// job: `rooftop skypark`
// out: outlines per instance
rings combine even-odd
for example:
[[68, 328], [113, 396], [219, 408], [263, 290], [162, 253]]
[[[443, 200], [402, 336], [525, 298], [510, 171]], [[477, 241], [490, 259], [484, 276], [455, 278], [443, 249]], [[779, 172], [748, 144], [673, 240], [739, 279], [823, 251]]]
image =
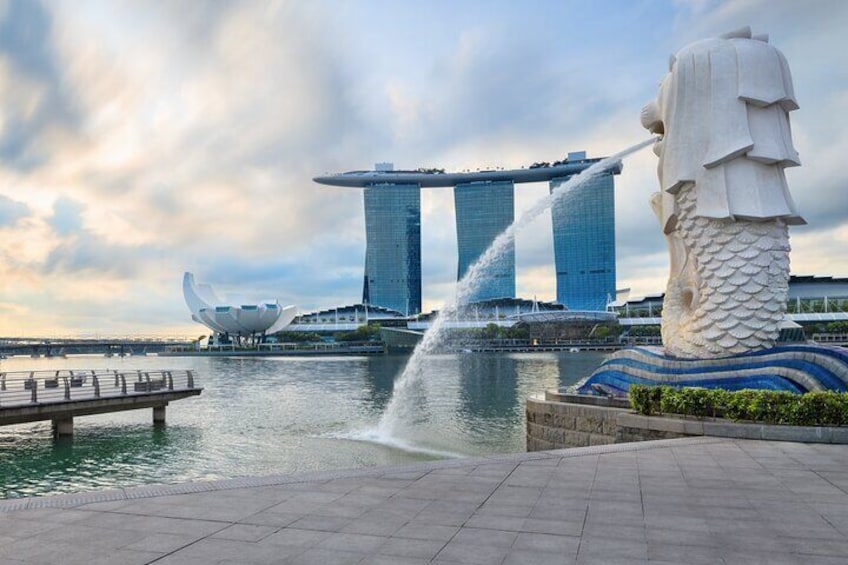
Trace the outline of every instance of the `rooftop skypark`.
[[[579, 173], [590, 165], [601, 160], [601, 158], [586, 158], [585, 152], [571, 152], [566, 158], [552, 163], [544, 162], [536, 162], [525, 168], [513, 169], [490, 169], [473, 171], [447, 172], [441, 168], [422, 167], [415, 170], [394, 170], [390, 163], [384, 163], [385, 167], [377, 167], [373, 170], [361, 170], [319, 176], [312, 179], [317, 183], [336, 186], [357, 187], [381, 183], [416, 184], [423, 188], [436, 187], [452, 187], [460, 183], [481, 182], [511, 182], [515, 183], [546, 182], [556, 178], [568, 177]], [[621, 164], [610, 168], [610, 174], [620, 174]]]

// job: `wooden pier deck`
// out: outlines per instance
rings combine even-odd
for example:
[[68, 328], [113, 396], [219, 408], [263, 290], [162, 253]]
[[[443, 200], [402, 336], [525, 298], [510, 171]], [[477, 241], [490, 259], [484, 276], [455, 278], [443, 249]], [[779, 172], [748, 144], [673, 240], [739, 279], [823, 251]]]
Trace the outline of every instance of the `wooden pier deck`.
[[52, 419], [54, 436], [73, 435], [73, 417], [144, 408], [153, 408], [153, 423], [165, 422], [165, 409], [169, 402], [198, 395], [202, 392], [202, 388], [196, 386], [194, 372], [170, 370], [154, 371], [61, 370], [57, 371], [0, 372], [0, 426]]

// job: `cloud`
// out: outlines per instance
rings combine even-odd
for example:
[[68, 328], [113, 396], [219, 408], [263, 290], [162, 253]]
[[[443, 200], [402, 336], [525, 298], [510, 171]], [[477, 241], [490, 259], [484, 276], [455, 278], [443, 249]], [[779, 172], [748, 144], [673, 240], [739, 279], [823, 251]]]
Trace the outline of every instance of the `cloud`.
[[21, 202], [13, 200], [5, 195], [0, 195], [0, 228], [5, 228], [13, 226], [20, 220], [31, 215], [31, 211], [27, 205]]
[[66, 236], [81, 231], [83, 226], [82, 214], [84, 207], [82, 204], [68, 197], [62, 196], [54, 202], [53, 215], [50, 220], [50, 225], [57, 234], [61, 236]]
[[28, 170], [45, 163], [51, 137], [55, 137], [57, 130], [76, 127], [78, 119], [73, 99], [66, 93], [61, 72], [57, 67], [51, 37], [52, 19], [40, 2], [21, 0], [9, 0], [4, 13], [0, 14], [0, 115], [0, 158], [8, 165], [23, 170]]
[[[392, 160], [400, 167], [439, 166], [449, 169], [517, 167], [585, 148], [591, 156], [610, 154], [647, 137], [638, 122], [639, 108], [654, 95], [670, 54], [690, 41], [750, 24], [770, 33], [791, 64], [802, 109], [793, 113], [793, 131], [805, 166], [788, 172], [790, 187], [810, 226], [793, 231], [794, 265], [825, 265], [836, 276], [847, 266], [839, 260], [822, 261], [818, 245], [841, 229], [848, 214], [842, 156], [848, 149], [848, 137], [837, 118], [848, 111], [848, 52], [842, 48], [840, 23], [848, 10], [842, 2], [734, 1], [619, 3], [555, 3], [532, 7], [503, 2], [379, 3], [219, 1], [212, 3], [44, 2], [0, 1], [0, 190], [11, 197], [0, 197], [0, 303], [26, 305], [28, 319], [8, 309], [0, 325], [53, 328], [156, 328], [190, 328], [178, 285], [184, 269], [230, 292], [253, 292], [313, 309], [360, 300], [366, 239], [360, 190], [317, 186], [310, 180], [318, 174], [371, 167], [375, 161]], [[656, 188], [656, 158], [647, 150], [628, 158], [616, 182], [618, 284], [657, 293], [665, 286], [665, 244], [646, 200]], [[452, 191], [424, 190], [422, 196], [422, 246], [425, 307], [436, 307], [453, 292], [457, 262]], [[542, 218], [516, 236], [519, 292], [554, 298], [550, 221]], [[516, 187], [516, 216], [546, 192], [545, 185]], [[95, 315], [111, 306], [109, 320]]]

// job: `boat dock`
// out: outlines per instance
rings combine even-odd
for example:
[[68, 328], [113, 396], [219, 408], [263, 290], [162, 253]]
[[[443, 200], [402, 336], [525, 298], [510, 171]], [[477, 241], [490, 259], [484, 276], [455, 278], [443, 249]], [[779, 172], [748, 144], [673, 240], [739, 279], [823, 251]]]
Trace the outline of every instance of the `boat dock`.
[[169, 402], [201, 394], [202, 389], [196, 386], [194, 372], [183, 370], [142, 371], [92, 370], [60, 370], [54, 371], [3, 372], [0, 376], [0, 425], [10, 425], [52, 419], [54, 436], [69, 436], [73, 434], [73, 417], [152, 407], [154, 423], [164, 422], [166, 408]]

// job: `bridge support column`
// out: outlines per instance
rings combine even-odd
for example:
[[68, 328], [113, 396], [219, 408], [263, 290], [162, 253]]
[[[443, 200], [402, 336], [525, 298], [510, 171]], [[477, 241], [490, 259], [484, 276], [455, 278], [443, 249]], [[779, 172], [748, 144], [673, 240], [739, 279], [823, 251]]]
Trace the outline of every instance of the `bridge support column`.
[[164, 424], [166, 420], [166, 409], [167, 403], [162, 405], [153, 407], [153, 424]]
[[52, 419], [52, 430], [54, 438], [63, 437], [68, 437], [73, 435], [73, 417], [68, 417], [66, 418], [56, 418]]

